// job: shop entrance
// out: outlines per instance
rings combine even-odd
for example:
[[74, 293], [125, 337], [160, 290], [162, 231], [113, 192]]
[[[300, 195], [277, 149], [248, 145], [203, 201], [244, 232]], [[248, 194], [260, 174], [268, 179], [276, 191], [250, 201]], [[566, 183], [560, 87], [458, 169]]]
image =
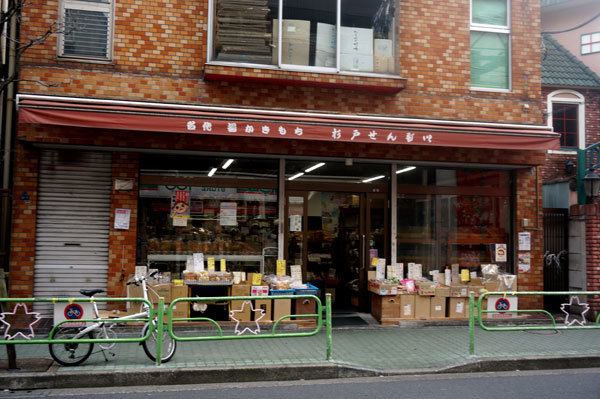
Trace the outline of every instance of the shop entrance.
[[362, 193], [339, 191], [310, 191], [291, 191], [287, 192], [286, 257], [289, 265], [302, 265], [303, 280], [318, 287], [324, 298], [324, 293], [332, 293], [333, 306], [336, 311], [369, 311], [370, 303], [367, 287], [367, 274], [372, 258], [386, 257], [388, 252], [386, 226], [388, 207], [387, 193]]

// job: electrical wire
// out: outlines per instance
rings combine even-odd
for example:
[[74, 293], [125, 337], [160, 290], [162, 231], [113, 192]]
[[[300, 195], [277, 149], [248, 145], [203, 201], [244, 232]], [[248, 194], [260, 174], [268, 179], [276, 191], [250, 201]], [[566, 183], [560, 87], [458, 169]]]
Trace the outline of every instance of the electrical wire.
[[600, 13], [598, 13], [590, 19], [588, 21], [584, 22], [581, 24], [574, 27], [562, 30], [556, 31], [543, 31], [540, 33], [545, 34], [556, 34], [569, 32], [580, 28], [588, 24], [599, 17], [600, 17]]

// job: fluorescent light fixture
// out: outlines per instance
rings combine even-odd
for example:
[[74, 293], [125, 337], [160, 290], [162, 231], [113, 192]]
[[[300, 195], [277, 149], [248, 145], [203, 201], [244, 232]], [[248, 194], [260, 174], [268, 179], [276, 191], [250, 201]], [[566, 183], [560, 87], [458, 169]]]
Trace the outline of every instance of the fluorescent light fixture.
[[234, 159], [229, 159], [222, 165], [222, 169], [227, 169], [234, 161]]
[[410, 166], [396, 171], [396, 174], [399, 174], [403, 173], [416, 169], [416, 167], [414, 166]]
[[218, 168], [213, 168], [209, 171], [208, 176], [208, 177], [212, 177], [216, 172]]
[[296, 175], [291, 176], [288, 180], [290, 181], [295, 179], [305, 174], [303, 173], [305, 172], [299, 172], [301, 173], [297, 173]]
[[312, 171], [325, 165], [325, 164], [326, 163], [322, 162], [314, 165], [305, 170], [305, 173], [313, 172]]
[[361, 181], [364, 183], [366, 183], [374, 181], [385, 177], [385, 175], [382, 175], [378, 176], [370, 178], [363, 180]]

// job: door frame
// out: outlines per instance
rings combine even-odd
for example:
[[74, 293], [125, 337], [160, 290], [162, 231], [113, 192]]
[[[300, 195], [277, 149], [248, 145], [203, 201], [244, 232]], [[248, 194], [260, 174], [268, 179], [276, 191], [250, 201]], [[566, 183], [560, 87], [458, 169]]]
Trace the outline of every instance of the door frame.
[[359, 195], [360, 200], [359, 223], [359, 234], [361, 238], [359, 245], [359, 254], [361, 261], [359, 276], [359, 311], [370, 312], [370, 298], [368, 291], [369, 252], [366, 248], [371, 236], [371, 222], [370, 205], [373, 199], [384, 199], [384, 242], [383, 257], [390, 260], [390, 210], [389, 187], [385, 185], [363, 185], [336, 183], [332, 184], [320, 182], [300, 182], [292, 184], [286, 184], [284, 203], [284, 259], [289, 259], [289, 253], [288, 246], [290, 237], [289, 224], [289, 197], [303, 197], [302, 228], [302, 279], [306, 282], [308, 262], [307, 230], [308, 226], [308, 195], [309, 191], [326, 192], [349, 192]]

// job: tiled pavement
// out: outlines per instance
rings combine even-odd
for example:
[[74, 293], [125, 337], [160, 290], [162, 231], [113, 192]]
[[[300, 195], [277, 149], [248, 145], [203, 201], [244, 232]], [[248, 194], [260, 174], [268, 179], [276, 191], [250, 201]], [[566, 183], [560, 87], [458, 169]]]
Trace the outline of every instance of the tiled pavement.
[[[464, 326], [422, 326], [409, 328], [372, 326], [357, 328], [342, 328], [333, 330], [333, 362], [337, 364], [382, 371], [393, 371], [440, 368], [474, 360], [528, 357], [563, 357], [577, 355], [600, 355], [600, 330], [595, 329], [560, 331], [519, 331], [487, 332], [476, 326], [475, 356], [469, 356], [469, 327]], [[242, 366], [266, 366], [316, 364], [330, 364], [326, 359], [326, 336], [324, 330], [313, 337], [252, 339], [199, 342], [179, 342], [176, 354], [172, 360], [160, 368], [228, 368]], [[57, 372], [126, 370], [139, 369], [149, 370], [158, 368], [146, 356], [139, 344], [116, 344], [115, 356], [106, 361], [101, 353], [96, 353], [81, 365], [74, 368], [58, 367]], [[17, 358], [50, 358], [46, 345], [17, 345]], [[6, 351], [0, 348], [0, 358], [6, 358]], [[181, 336], [202, 333], [188, 331]]]

